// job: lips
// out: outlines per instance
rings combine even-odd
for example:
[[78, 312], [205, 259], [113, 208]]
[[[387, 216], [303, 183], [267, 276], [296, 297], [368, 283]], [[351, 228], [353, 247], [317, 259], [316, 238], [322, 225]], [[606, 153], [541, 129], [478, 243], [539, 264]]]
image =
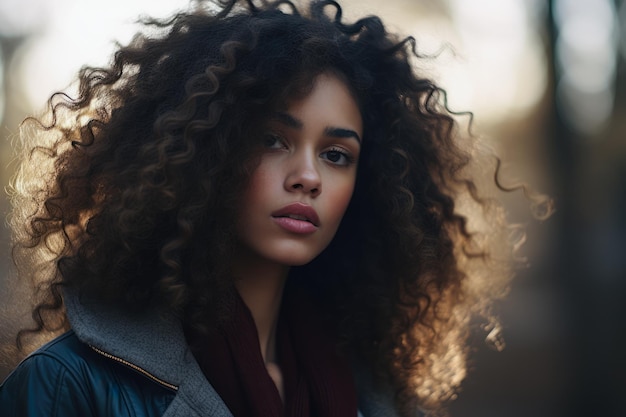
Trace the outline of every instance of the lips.
[[276, 211], [271, 214], [273, 218], [284, 218], [291, 219], [295, 221], [307, 222], [311, 224], [317, 228], [320, 224], [319, 218], [315, 210], [310, 206], [306, 204], [302, 203], [292, 203]]

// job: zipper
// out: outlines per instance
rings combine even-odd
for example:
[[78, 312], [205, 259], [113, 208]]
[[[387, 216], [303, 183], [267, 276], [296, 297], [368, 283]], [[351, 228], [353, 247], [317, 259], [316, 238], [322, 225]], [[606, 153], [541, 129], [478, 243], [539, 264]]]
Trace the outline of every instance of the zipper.
[[110, 354], [102, 350], [91, 345], [89, 345], [90, 348], [101, 355], [109, 359], [113, 360], [126, 366], [138, 372], [147, 377], [153, 381], [171, 390], [176, 391], [178, 390], [178, 386], [169, 383], [155, 376], [138, 366], [130, 362], [116, 356]]

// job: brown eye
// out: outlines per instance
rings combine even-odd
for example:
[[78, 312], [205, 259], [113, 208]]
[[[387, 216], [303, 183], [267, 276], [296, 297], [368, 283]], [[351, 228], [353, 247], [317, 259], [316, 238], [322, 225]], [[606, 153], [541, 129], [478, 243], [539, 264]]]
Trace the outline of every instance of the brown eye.
[[263, 144], [265, 148], [274, 149], [279, 149], [283, 147], [284, 147], [284, 140], [279, 136], [275, 134], [268, 134], [264, 136], [263, 140]]
[[320, 156], [333, 164], [341, 166], [346, 166], [351, 164], [354, 160], [349, 153], [343, 150], [335, 149], [331, 149], [321, 153]]
[[340, 152], [336, 151], [331, 151], [327, 152], [326, 156], [329, 161], [337, 163], [338, 162], [339, 162], [343, 155]]

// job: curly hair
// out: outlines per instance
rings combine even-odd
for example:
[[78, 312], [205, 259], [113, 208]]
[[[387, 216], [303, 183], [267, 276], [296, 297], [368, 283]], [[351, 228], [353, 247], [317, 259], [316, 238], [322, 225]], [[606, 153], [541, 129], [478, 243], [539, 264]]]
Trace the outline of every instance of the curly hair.
[[11, 224], [14, 232], [14, 256], [19, 274], [31, 276], [38, 289], [33, 314], [35, 327], [19, 335], [66, 328], [61, 287], [75, 287], [121, 308], [140, 309], [150, 305], [179, 316], [186, 324], [199, 330], [221, 318], [234, 285], [227, 269], [233, 256], [234, 229], [241, 192], [254, 167], [256, 151], [264, 121], [291, 96], [307, 93], [317, 75], [329, 71], [339, 75], [353, 93], [363, 113], [364, 136], [354, 195], [334, 240], [312, 263], [292, 270], [333, 317], [343, 346], [369, 367], [381, 387], [388, 386], [395, 392], [397, 408], [406, 416], [417, 406], [432, 411], [452, 397], [466, 373], [467, 340], [471, 319], [478, 313], [496, 333], [499, 324], [490, 311], [491, 302], [506, 292], [514, 243], [507, 239], [509, 231], [501, 208], [488, 198], [482, 198], [470, 169], [478, 154], [472, 135], [460, 135], [452, 112], [446, 107], [443, 89], [416, 73], [410, 61], [420, 58], [413, 38], [402, 39], [388, 32], [378, 16], [369, 16], [350, 23], [343, 20], [341, 7], [335, 1], [313, 1], [304, 14], [290, 1], [261, 2], [231, 0], [209, 5], [198, 3], [196, 8], [166, 20], [145, 20], [149, 34], [138, 34], [128, 45], [119, 47], [109, 68], [82, 68], [75, 100], [60, 92], [50, 98], [48, 115], [23, 125], [22, 164], [13, 184]]

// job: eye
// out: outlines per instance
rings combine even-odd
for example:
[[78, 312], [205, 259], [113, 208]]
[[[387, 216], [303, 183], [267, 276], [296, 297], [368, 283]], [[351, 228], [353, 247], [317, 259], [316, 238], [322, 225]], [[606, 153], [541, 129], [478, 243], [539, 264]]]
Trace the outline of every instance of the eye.
[[323, 158], [336, 165], [345, 166], [349, 165], [354, 162], [354, 158], [346, 151], [342, 149], [338, 148], [333, 148], [328, 150], [321, 153], [320, 156]]
[[272, 149], [281, 149], [285, 147], [285, 140], [279, 135], [273, 133], [269, 133], [264, 136], [263, 141], [263, 145], [265, 148]]

